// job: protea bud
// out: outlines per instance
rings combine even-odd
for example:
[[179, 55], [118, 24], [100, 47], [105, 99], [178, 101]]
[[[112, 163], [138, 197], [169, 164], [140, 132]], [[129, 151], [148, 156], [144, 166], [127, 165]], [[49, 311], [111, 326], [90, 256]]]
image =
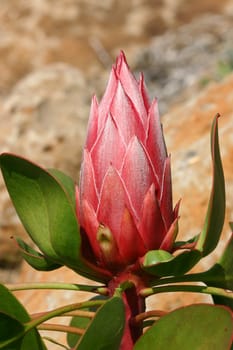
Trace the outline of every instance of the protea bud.
[[83, 156], [79, 188], [77, 192], [77, 215], [82, 231], [84, 246], [83, 253], [89, 260], [94, 258], [99, 266], [113, 273], [118, 272], [135, 263], [148, 251], [158, 249], [171, 250], [175, 237], [177, 217], [177, 209], [173, 210], [170, 165], [170, 158], [167, 154], [162, 131], [156, 98], [150, 103], [144, 83], [143, 76], [137, 81], [130, 71], [123, 53], [117, 58], [116, 64], [112, 69], [110, 77], [106, 91], [99, 106], [95, 97], [93, 98], [89, 122], [88, 132]]

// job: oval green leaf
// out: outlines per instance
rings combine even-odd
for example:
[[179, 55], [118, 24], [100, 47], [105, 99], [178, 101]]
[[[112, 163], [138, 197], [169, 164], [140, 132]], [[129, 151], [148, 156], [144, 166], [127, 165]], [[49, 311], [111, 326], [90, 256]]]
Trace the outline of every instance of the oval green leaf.
[[[81, 239], [73, 201], [71, 198], [71, 191], [66, 189], [72, 185], [67, 185], [67, 179], [60, 182], [62, 176], [56, 173], [56, 178], [47, 171], [23, 158], [9, 154], [2, 154], [0, 157], [1, 168], [7, 188], [17, 212], [24, 226], [31, 237], [44, 255], [52, 260], [56, 263], [66, 265], [77, 272], [89, 278], [92, 278], [101, 282], [105, 281], [104, 275], [99, 273], [87, 267], [82, 258], [81, 253]], [[66, 187], [62, 185], [66, 181]]]
[[233, 333], [233, 323], [232, 314], [226, 307], [200, 304], [198, 305], [193, 305], [178, 309], [162, 317], [142, 336], [134, 346], [134, 350], [162, 350], [166, 349], [173, 350], [205, 350], [209, 349], [214, 350], [229, 350], [231, 346]]
[[80, 340], [78, 344], [75, 348], [75, 350], [85, 350], [89, 349], [102, 350], [119, 350], [119, 348], [124, 328], [125, 317], [124, 312], [124, 305], [122, 299], [119, 297], [114, 297], [109, 300], [101, 307], [98, 310], [95, 317], [90, 324], [87, 329], [85, 333]]
[[[60, 260], [51, 243], [48, 212], [46, 202], [46, 196], [45, 189], [51, 193], [51, 189], [49, 189], [49, 183], [52, 177], [41, 168], [25, 159], [9, 154], [2, 154], [0, 158], [0, 164], [4, 179], [9, 193], [18, 215], [26, 230], [36, 244], [47, 256], [56, 261]], [[57, 197], [55, 193], [53, 197]]]
[[75, 197], [75, 185], [73, 179], [59, 170], [55, 169], [47, 169], [50, 174], [59, 182], [61, 183], [66, 193], [69, 198], [72, 205], [75, 211], [76, 202]]
[[[75, 327], [82, 329], [86, 329], [87, 327], [90, 323], [90, 318], [82, 316], [75, 316], [71, 319], [70, 326]], [[68, 344], [71, 348], [75, 346], [78, 342], [81, 336], [76, 334], [68, 333], [67, 336], [67, 342]], [[90, 301], [97, 300], [105, 300], [108, 298], [107, 297], [99, 295], [96, 296], [90, 299]], [[99, 305], [97, 308], [97, 306], [93, 307], [93, 306], [88, 308], [82, 309], [82, 310], [94, 312], [98, 309]]]

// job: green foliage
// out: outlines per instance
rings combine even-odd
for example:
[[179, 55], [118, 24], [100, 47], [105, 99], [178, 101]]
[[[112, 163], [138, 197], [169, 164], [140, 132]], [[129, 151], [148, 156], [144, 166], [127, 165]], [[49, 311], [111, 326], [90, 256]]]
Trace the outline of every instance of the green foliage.
[[174, 256], [166, 252], [165, 254], [161, 254], [161, 251], [151, 251], [146, 254], [143, 262], [142, 267], [146, 272], [150, 274], [158, 277], [173, 276], [177, 276], [182, 275], [187, 272], [200, 260], [201, 256], [200, 252], [196, 250], [191, 250], [189, 251], [184, 251], [178, 255]]
[[[203, 273], [203, 281], [209, 286], [214, 286], [223, 288], [232, 291], [233, 289], [233, 233], [229, 240], [221, 257], [213, 267], [209, 270]], [[229, 307], [233, 310], [233, 300], [231, 299], [220, 296], [213, 296], [213, 301], [214, 299], [215, 304], [220, 304], [225, 305]]]
[[43, 255], [35, 250], [26, 243], [20, 238], [16, 238], [18, 244], [20, 248], [21, 253], [25, 261], [31, 266], [35, 269], [41, 271], [50, 271], [58, 268], [62, 266], [61, 265], [48, 258], [47, 258]]
[[225, 307], [200, 304], [198, 305], [193, 305], [178, 309], [162, 317], [140, 338], [134, 347], [134, 350], [162, 350], [166, 349], [173, 350], [205, 350], [209, 349], [214, 350], [228, 350], [231, 345], [233, 329], [233, 322], [232, 315]]
[[125, 319], [124, 310], [124, 305], [122, 299], [119, 297], [113, 297], [106, 302], [103, 306], [99, 308], [94, 319], [90, 323], [85, 333], [81, 338], [74, 350], [85, 350], [89, 349], [102, 350], [119, 350], [119, 348], [123, 332]]
[[[8, 154], [2, 154], [0, 157], [1, 168], [7, 188], [17, 212], [25, 228], [32, 239], [36, 244], [44, 255], [48, 259], [56, 264], [65, 265], [77, 272], [85, 276], [103, 282], [105, 278], [101, 275], [87, 267], [83, 260], [81, 253], [81, 239], [77, 220], [74, 208], [74, 184], [72, 187], [71, 180], [66, 175], [62, 176], [61, 172], [48, 171], [23, 158]], [[56, 177], [50, 174], [50, 172], [54, 173]]]
[[218, 119], [219, 115], [216, 115], [212, 125], [211, 138], [211, 149], [213, 169], [213, 175], [212, 188], [209, 201], [208, 208], [205, 220], [204, 227], [199, 237], [196, 248], [201, 251], [203, 257], [211, 253], [215, 248], [219, 240], [222, 230], [224, 222], [225, 214], [225, 185], [221, 159], [220, 154], [218, 136]]
[[27, 312], [24, 308], [14, 296], [2, 285], [0, 285], [0, 349], [9, 350], [31, 350], [33, 347], [33, 350], [46, 350], [45, 346], [39, 334], [35, 328], [27, 332], [24, 323], [30, 321], [30, 318]]
[[[90, 319], [86, 317], [80, 316], [75, 316], [71, 319], [70, 326], [79, 328], [85, 330], [90, 323]], [[67, 343], [68, 343], [70, 347], [74, 347], [78, 342], [81, 336], [81, 335], [69, 333], [68, 335], [67, 333]], [[82, 310], [94, 312], [96, 312], [97, 308], [97, 306], [93, 307], [92, 305], [91, 307], [83, 309]], [[107, 298], [103, 296], [96, 296], [90, 299], [91, 300], [104, 300]]]

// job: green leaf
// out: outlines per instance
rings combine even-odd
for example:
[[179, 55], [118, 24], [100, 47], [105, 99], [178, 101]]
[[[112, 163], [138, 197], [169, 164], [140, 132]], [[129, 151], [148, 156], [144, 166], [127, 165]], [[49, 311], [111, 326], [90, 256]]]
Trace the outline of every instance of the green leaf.
[[30, 318], [26, 310], [16, 298], [4, 285], [0, 284], [0, 312], [8, 315], [23, 323], [27, 322], [31, 319]]
[[[216, 264], [210, 269], [201, 275], [203, 276], [202, 280], [206, 285], [211, 286], [218, 287], [226, 289], [233, 291], [233, 233], [230, 238], [222, 255]], [[217, 296], [212, 296], [215, 304], [220, 304], [225, 305], [229, 307], [233, 310], [233, 301], [228, 298]]]
[[75, 350], [85, 350], [89, 349], [102, 350], [119, 350], [121, 339], [123, 334], [125, 317], [124, 312], [124, 305], [122, 299], [119, 297], [114, 297], [109, 300], [101, 307], [98, 310], [95, 317], [90, 324], [85, 333], [81, 338], [78, 344], [75, 348]]
[[233, 233], [230, 238], [222, 255], [218, 261], [211, 269], [206, 272], [206, 278], [204, 277], [203, 281], [208, 285], [219, 287], [231, 290], [233, 290]]
[[51, 176], [44, 170], [24, 159], [10, 154], [3, 154], [0, 158], [0, 162], [1, 168], [5, 182], [13, 203], [18, 214], [26, 230], [36, 244], [45, 255], [56, 261], [59, 261], [59, 257], [52, 246], [50, 237], [49, 220], [46, 199], [45, 188], [49, 193], [53, 190], [49, 188], [49, 184], [52, 180]]
[[[22, 323], [10, 316], [1, 312], [0, 313], [0, 330], [1, 328], [0, 337], [0, 348], [4, 349], [3, 345], [7, 343], [9, 339], [16, 338], [22, 338], [22, 337], [24, 333], [24, 327]], [[20, 341], [17, 341], [17, 346], [21, 343], [21, 339]], [[14, 348], [16, 349], [15, 345]], [[8, 347], [10, 346], [9, 344]], [[13, 344], [12, 347], [13, 349]]]
[[35, 250], [27, 244], [20, 238], [16, 238], [16, 240], [20, 248], [21, 253], [26, 262], [35, 269], [41, 271], [49, 271], [54, 270], [60, 267], [61, 267], [61, 265], [56, 263]]
[[224, 282], [220, 286], [225, 288], [233, 290], [233, 234], [232, 234], [228, 242], [224, 251], [217, 264], [218, 267], [219, 265], [222, 269], [223, 274], [224, 272], [224, 278], [225, 276]]
[[205, 350], [209, 349], [214, 350], [226, 350], [230, 349], [233, 331], [233, 323], [232, 314], [226, 307], [203, 304], [197, 304], [178, 309], [162, 317], [142, 336], [134, 346], [134, 350], [162, 350], [166, 349], [173, 350]]
[[[75, 316], [71, 319], [70, 326], [80, 328], [82, 329], [86, 329], [90, 322], [90, 318], [78, 316]], [[76, 334], [68, 333], [67, 336], [67, 342], [70, 347], [74, 347], [78, 342], [81, 336]], [[96, 296], [90, 299], [90, 301], [97, 300], [103, 300], [107, 299], [107, 297], [99, 295]], [[96, 311], [98, 308], [98, 306], [92, 307], [94, 306], [87, 308], [81, 310], [96, 312]]]
[[25, 334], [25, 329], [22, 323], [6, 314], [0, 312], [0, 349], [9, 350], [46, 350], [45, 344], [43, 342], [37, 330], [33, 329]]
[[215, 295], [212, 295], [212, 298], [214, 302], [214, 304], [219, 305], [224, 305], [228, 307], [233, 311], [233, 300], [229, 298], [224, 297]]
[[0, 313], [0, 349], [11, 350], [17, 350], [21, 348], [22, 336], [23, 338], [24, 332], [24, 327], [19, 321], [8, 315], [1, 312]]
[[159, 264], [159, 263], [172, 260], [174, 258], [173, 255], [166, 251], [162, 250], [152, 250], [148, 252], [147, 252], [144, 258], [143, 265], [145, 266], [149, 266]]
[[223, 172], [220, 154], [218, 136], [218, 119], [219, 115], [217, 115], [214, 120], [212, 125], [211, 138], [211, 150], [213, 169], [213, 177], [212, 188], [205, 220], [204, 227], [199, 237], [196, 248], [200, 250], [203, 256], [210, 254], [215, 248], [218, 243], [222, 230], [224, 222], [225, 212], [225, 189], [224, 174]]
[[[13, 155], [3, 153], [0, 157], [0, 162], [3, 175], [7, 188], [17, 212], [24, 226], [31, 237], [44, 255], [52, 260], [56, 263], [66, 265], [75, 271], [87, 277], [103, 282], [105, 279], [103, 275], [94, 271], [87, 267], [81, 255], [81, 239], [79, 229], [72, 199], [70, 193], [67, 189], [69, 186], [64, 187], [60, 182], [47, 171], [23, 158]], [[61, 179], [61, 175], [55, 175]], [[65, 182], [63, 177], [62, 182]]]
[[149, 251], [141, 261], [142, 267], [146, 272], [150, 274], [158, 277], [173, 276], [177, 276], [182, 275], [189, 271], [201, 258], [201, 253], [196, 250], [184, 251], [178, 255], [174, 256], [169, 253], [160, 250], [158, 251]]
[[68, 197], [69, 197], [75, 211], [76, 204], [75, 195], [75, 185], [73, 179], [67, 175], [60, 171], [56, 169], [48, 169], [48, 172], [62, 185], [64, 190], [65, 190]]
[[26, 333], [22, 340], [21, 344], [21, 348], [15, 350], [47, 350], [47, 348], [44, 343], [39, 333], [36, 329], [32, 329], [32, 330]]
[[[86, 317], [84, 317], [74, 316], [71, 321], [70, 324], [70, 326], [82, 329], [86, 329], [90, 322], [90, 319]], [[67, 335], [67, 340], [68, 344], [71, 348], [75, 347], [81, 337], [81, 335], [69, 333]], [[87, 312], [87, 309], [83, 309], [86, 310]]]
[[178, 241], [174, 242], [173, 248], [174, 250], [179, 249], [186, 249], [184, 248], [191, 245], [195, 245], [195, 244], [197, 241], [199, 237], [199, 234], [198, 234], [186, 241]]
[[26, 333], [25, 334], [25, 330], [24, 323], [30, 321], [30, 318], [27, 312], [24, 308], [11, 292], [4, 286], [0, 284], [0, 345], [0, 349], [11, 350], [31, 350], [33, 347], [33, 350], [45, 350], [46, 348], [37, 330], [33, 329]]

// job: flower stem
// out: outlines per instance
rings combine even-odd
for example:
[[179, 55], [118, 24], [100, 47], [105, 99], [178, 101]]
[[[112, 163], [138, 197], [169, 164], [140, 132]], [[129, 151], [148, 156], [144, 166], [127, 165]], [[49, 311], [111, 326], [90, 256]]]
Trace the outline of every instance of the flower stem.
[[61, 325], [57, 324], [45, 323], [47, 324], [40, 325], [36, 328], [39, 330], [42, 330], [55, 331], [68, 333], [81, 335], [84, 334], [85, 330], [85, 329], [69, 326], [65, 325]]
[[92, 307], [95, 306], [99, 306], [105, 303], [105, 301], [101, 300], [95, 300], [93, 301], [89, 301], [80, 303], [76, 303], [57, 308], [32, 320], [25, 324], [25, 331], [29, 331], [31, 329], [52, 318], [55, 317], [59, 316], [71, 311], [79, 309]]
[[148, 318], [155, 317], [159, 318], [160, 317], [166, 315], [167, 313], [166, 311], [158, 310], [151, 310], [149, 311], [143, 312], [139, 314], [134, 317], [134, 321], [137, 323], [143, 321]]
[[[57, 317], [62, 316], [62, 317], [67, 316], [75, 317], [73, 316], [75, 316], [87, 318], [94, 318], [94, 317], [96, 313], [95, 312], [80, 310], [75, 310], [77, 311], [68, 312], [57, 316]], [[47, 314], [49, 312], [42, 312], [38, 313], [35, 313], [30, 315], [31, 320], [32, 319], [35, 319], [42, 316], [43, 315]]]
[[108, 291], [106, 290], [108, 289], [103, 286], [95, 286], [78, 284], [66, 283], [51, 282], [45, 283], [29, 283], [11, 284], [7, 284], [6, 286], [9, 290], [14, 291], [26, 290], [39, 289], [47, 289], [66, 290], [83, 291], [95, 293], [98, 293], [102, 295], [106, 295]]
[[199, 293], [215, 295], [225, 297], [232, 299], [233, 299], [233, 292], [220, 288], [203, 286], [191, 285], [167, 285], [165, 286], [161, 286], [149, 288], [144, 288], [146, 289], [141, 290], [140, 295], [144, 297], [147, 297], [151, 295], [166, 292], [166, 293], [171, 292], [188, 292]]
[[[189, 282], [198, 282], [211, 283], [216, 284], [218, 281], [217, 277], [216, 279], [216, 274], [212, 273], [211, 272], [210, 274], [211, 270], [208, 271], [199, 273], [190, 274], [179, 276], [170, 277], [166, 277], [154, 280], [152, 280], [150, 284], [154, 287], [159, 285], [163, 285], [172, 283]], [[228, 281], [228, 282], [233, 280], [232, 277], [226, 276], [224, 276], [224, 282]], [[222, 280], [223, 279], [219, 280], [222, 281]]]

